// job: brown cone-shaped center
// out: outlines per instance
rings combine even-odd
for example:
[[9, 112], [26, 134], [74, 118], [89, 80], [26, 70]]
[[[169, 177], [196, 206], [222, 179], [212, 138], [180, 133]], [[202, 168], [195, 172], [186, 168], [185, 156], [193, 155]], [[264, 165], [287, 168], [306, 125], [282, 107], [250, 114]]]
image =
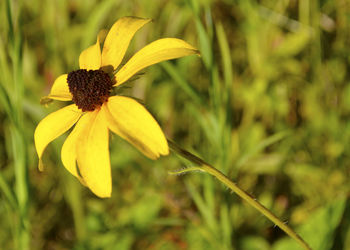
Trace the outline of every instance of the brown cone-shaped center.
[[99, 107], [108, 100], [109, 95], [111, 88], [112, 90], [113, 83], [109, 75], [101, 70], [92, 70], [80, 69], [69, 73], [67, 79], [69, 90], [73, 96], [72, 100], [83, 112], [88, 111], [92, 111]]

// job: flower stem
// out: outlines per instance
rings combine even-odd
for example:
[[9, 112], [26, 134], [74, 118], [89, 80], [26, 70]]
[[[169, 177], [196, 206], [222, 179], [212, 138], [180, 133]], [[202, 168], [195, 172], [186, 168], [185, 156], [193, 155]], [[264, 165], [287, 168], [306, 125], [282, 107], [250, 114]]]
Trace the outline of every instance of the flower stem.
[[305, 250], [311, 250], [310, 246], [296, 233], [289, 226], [283, 222], [269, 210], [250, 195], [239, 187], [220, 171], [196, 156], [185, 150], [180, 147], [173, 142], [168, 139], [168, 143], [172, 151], [185, 158], [198, 166], [199, 167], [192, 167], [188, 169], [183, 169], [171, 173], [182, 173], [191, 171], [198, 170], [208, 173], [215, 177], [226, 186], [229, 188], [245, 201], [264, 215], [282, 230], [302, 246]]

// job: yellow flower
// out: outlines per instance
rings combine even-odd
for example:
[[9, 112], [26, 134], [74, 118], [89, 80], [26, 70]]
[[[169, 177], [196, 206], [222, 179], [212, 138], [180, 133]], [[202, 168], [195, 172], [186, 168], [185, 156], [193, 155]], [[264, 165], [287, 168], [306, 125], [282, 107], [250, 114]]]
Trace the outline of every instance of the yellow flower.
[[79, 59], [80, 69], [60, 76], [54, 82], [48, 98], [63, 101], [73, 101], [73, 104], [67, 106], [46, 116], [37, 126], [34, 136], [36, 150], [39, 157], [39, 169], [43, 169], [41, 161], [43, 152], [49, 143], [68, 130], [75, 124], [74, 128], [65, 141], [61, 150], [61, 159], [66, 169], [99, 197], [110, 197], [112, 189], [109, 149], [109, 129], [129, 142], [149, 158], [156, 159], [161, 155], [167, 155], [169, 151], [167, 141], [159, 125], [145, 108], [135, 100], [124, 96], [109, 96], [111, 89], [122, 84], [136, 73], [146, 67], [162, 61], [181, 57], [193, 54], [198, 54], [197, 50], [182, 40], [173, 38], [165, 38], [154, 41], [140, 50], [123, 66], [118, 69], [134, 33], [151, 20], [132, 17], [123, 17], [114, 24], [108, 33], [103, 44], [102, 53], [100, 48], [101, 36], [98, 36], [96, 44], [88, 48], [81, 53]]

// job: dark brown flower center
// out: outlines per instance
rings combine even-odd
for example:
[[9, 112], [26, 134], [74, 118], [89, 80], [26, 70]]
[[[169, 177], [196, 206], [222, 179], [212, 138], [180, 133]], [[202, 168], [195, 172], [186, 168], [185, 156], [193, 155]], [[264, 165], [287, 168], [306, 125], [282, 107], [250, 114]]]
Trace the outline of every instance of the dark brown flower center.
[[69, 73], [67, 79], [69, 90], [73, 96], [72, 100], [83, 112], [88, 111], [92, 111], [99, 107], [108, 100], [109, 95], [113, 85], [113, 82], [108, 74], [101, 70], [92, 70], [80, 69]]

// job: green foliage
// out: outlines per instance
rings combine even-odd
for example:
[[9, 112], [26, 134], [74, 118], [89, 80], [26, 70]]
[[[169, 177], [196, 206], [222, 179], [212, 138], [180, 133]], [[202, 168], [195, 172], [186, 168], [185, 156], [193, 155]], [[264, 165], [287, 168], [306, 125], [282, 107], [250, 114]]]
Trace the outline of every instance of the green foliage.
[[62, 103], [54, 102], [47, 106], [40, 106], [40, 98], [47, 94], [56, 76], [77, 69], [79, 53], [93, 43], [99, 30], [110, 27], [119, 17], [131, 15], [151, 18], [155, 21], [139, 31], [134, 38], [128, 52], [128, 56], [148, 43], [162, 37], [178, 37], [200, 49], [201, 57], [190, 57], [163, 63], [144, 70], [144, 74], [130, 84], [129, 94], [142, 100], [157, 120], [169, 138], [218, 168], [292, 227], [315, 249], [347, 249], [350, 245], [349, 193], [350, 137], [350, 77], [348, 72], [350, 56], [349, 39], [350, 33], [349, 6], [344, 1], [196, 0], [131, 1], [95, 0], [53, 1], [49, 0], [15, 1], [0, 1], [0, 201], [0, 247], [6, 249], [268, 249], [297, 249], [294, 242], [252, 208], [232, 194], [214, 179], [200, 172], [169, 176], [168, 171], [194, 166], [173, 155], [154, 161], [148, 160], [127, 143], [115, 135], [111, 135], [110, 149], [113, 179], [112, 199], [98, 199], [63, 168], [60, 158], [60, 150], [66, 134], [48, 146], [44, 155], [45, 171], [40, 174], [37, 169], [37, 159], [33, 143], [34, 128], [42, 118], [52, 111], [62, 107]]
[[[335, 229], [339, 226], [340, 220], [345, 208], [345, 199], [340, 199], [342, 200], [337, 200], [331, 203], [326, 206], [319, 209], [311, 216], [307, 219], [306, 223], [301, 226], [299, 231], [302, 237], [307, 241], [313, 249], [317, 249], [321, 250], [326, 249], [331, 249], [334, 239], [334, 233]], [[276, 243], [273, 249], [278, 250], [282, 250], [302, 249], [290, 239], [283, 239]], [[317, 235], [317, 237], [314, 236]]]

